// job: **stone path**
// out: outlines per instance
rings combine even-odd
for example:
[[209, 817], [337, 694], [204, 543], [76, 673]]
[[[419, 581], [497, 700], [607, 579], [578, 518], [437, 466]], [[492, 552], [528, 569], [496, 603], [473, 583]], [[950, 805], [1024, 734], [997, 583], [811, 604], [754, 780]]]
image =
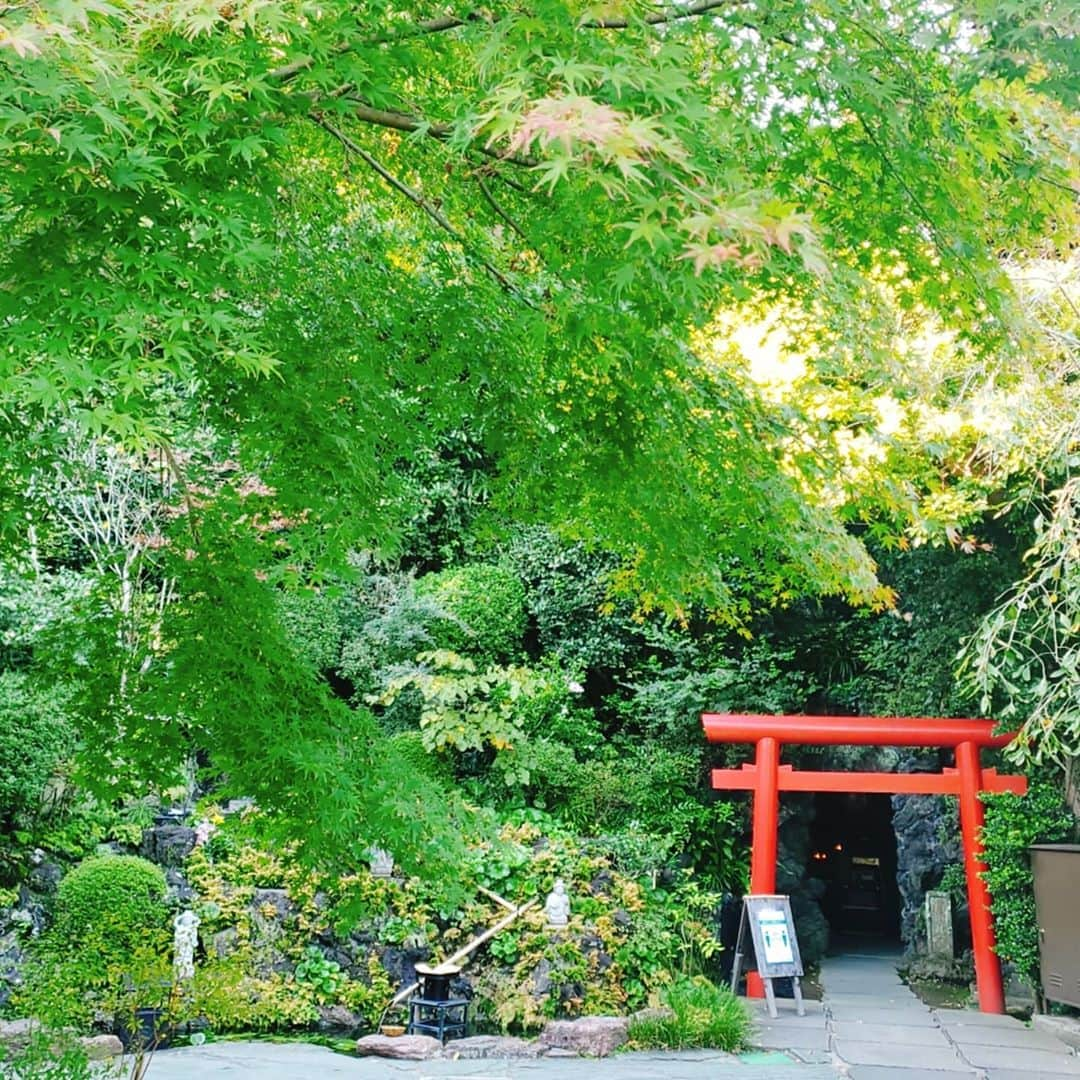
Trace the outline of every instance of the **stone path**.
[[[840, 1074], [854, 1080], [1060, 1080], [1080, 1079], [1080, 1059], [1062, 1042], [1011, 1017], [990, 1015], [968, 1010], [928, 1008], [902, 984], [895, 970], [895, 957], [885, 954], [854, 954], [825, 960], [821, 977], [824, 993], [823, 1010], [829, 1047]], [[770, 1032], [770, 1044], [782, 1038], [781, 1022], [776, 1022]]]
[[738, 1056], [710, 1051], [620, 1054], [604, 1059], [559, 1058], [402, 1061], [368, 1058], [352, 1058], [312, 1045], [289, 1043], [226, 1042], [159, 1052], [152, 1061], [147, 1080], [365, 1080], [836, 1080], [836, 1073], [830, 1065], [805, 1065], [783, 1053], [761, 1051]]

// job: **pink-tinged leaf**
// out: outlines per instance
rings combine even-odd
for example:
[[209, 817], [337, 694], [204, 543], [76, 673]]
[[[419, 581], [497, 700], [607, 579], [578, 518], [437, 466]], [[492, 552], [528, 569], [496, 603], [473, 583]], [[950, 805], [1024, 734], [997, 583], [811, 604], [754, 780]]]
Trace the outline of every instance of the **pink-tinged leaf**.
[[716, 267], [726, 262], [737, 262], [741, 265], [746, 265], [751, 256], [744, 256], [741, 247], [736, 243], [719, 243], [715, 244], [691, 243], [679, 258], [693, 261], [695, 274], [699, 276], [707, 268]]
[[30, 37], [21, 37], [8, 31], [0, 26], [0, 48], [11, 48], [19, 58], [23, 58], [40, 55], [42, 50]]

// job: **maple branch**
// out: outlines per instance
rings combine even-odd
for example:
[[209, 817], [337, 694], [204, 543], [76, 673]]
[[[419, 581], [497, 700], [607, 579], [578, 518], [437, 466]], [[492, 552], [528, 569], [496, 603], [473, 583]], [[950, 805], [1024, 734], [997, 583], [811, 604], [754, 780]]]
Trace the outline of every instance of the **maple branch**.
[[884, 167], [894, 178], [921, 216], [929, 231], [933, 244], [943, 262], [954, 261], [960, 266], [972, 281], [992, 312], [996, 315], [997, 311], [993, 299], [984, 286], [981, 277], [964, 255], [953, 250], [946, 237], [927, 207], [911, 186], [901, 170], [896, 166], [876, 132], [856, 105], [850, 93], [845, 91], [844, 95], [856, 120], [879, 157]]
[[[654, 11], [637, 20], [620, 17], [587, 20], [581, 23], [579, 28], [599, 30], [626, 29], [640, 22], [649, 25], [658, 25], [702, 16], [722, 7], [730, 6], [738, 0], [695, 0], [695, 2]], [[498, 19], [481, 11], [473, 10], [461, 16], [447, 15], [417, 22], [399, 32], [389, 33], [365, 41], [363, 45], [374, 46], [448, 31], [476, 22], [494, 23]], [[315, 57], [305, 56], [270, 71], [267, 77], [273, 82], [287, 82], [314, 65]], [[343, 42], [337, 48], [338, 52], [347, 52], [352, 46]]]
[[534, 245], [523, 229], [516, 221], [497, 201], [484, 181], [483, 177], [477, 173], [475, 178], [483, 196], [493, 210], [531, 249]]
[[653, 12], [638, 20], [623, 18], [596, 19], [583, 22], [581, 27], [591, 29], [626, 29], [638, 22], [650, 25], [657, 25], [702, 16], [722, 7], [730, 6], [735, 0], [697, 0], [695, 2], [681, 6], [676, 6]]
[[[448, 140], [454, 130], [449, 124], [426, 121], [422, 118], [394, 111], [375, 108], [357, 97], [348, 96], [355, 118], [364, 122], [410, 133], [420, 131], [440, 141]], [[493, 159], [529, 168], [540, 164], [536, 158], [511, 154], [482, 144], [477, 144], [471, 148]]]
[[428, 198], [387, 169], [371, 154], [348, 136], [319, 115], [311, 115], [312, 121], [337, 139], [345, 149], [361, 159], [392, 188], [409, 200], [461, 244], [506, 291], [520, 299], [531, 307], [536, 307], [494, 264], [474, 251], [466, 238]]
[[[698, 0], [689, 4], [671, 7], [652, 12], [640, 19], [634, 20], [623, 17], [603, 18], [586, 20], [579, 24], [582, 29], [626, 29], [638, 22], [650, 25], [657, 25], [700, 16], [725, 6], [729, 6], [736, 0]], [[454, 29], [475, 21], [493, 22], [497, 20], [476, 11], [472, 11], [462, 16], [449, 15], [415, 24], [408, 36], [417, 36]], [[375, 39], [380, 42], [390, 40], [397, 40], [399, 37]]]

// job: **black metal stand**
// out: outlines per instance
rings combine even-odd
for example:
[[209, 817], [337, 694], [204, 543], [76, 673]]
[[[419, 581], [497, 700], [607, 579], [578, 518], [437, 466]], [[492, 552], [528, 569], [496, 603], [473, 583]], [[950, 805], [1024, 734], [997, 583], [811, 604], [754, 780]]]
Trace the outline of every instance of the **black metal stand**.
[[469, 999], [459, 998], [443, 1000], [435, 1000], [418, 997], [409, 1000], [409, 1019], [407, 1027], [407, 1034], [425, 1034], [433, 1036], [444, 1042], [448, 1039], [468, 1036], [468, 1015]]

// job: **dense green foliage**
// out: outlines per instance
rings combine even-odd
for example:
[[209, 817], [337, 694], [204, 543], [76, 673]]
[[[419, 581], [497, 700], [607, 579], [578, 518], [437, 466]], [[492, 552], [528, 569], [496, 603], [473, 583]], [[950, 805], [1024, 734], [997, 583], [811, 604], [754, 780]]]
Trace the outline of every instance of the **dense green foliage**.
[[25, 1046], [20, 1048], [0, 1047], [0, 1064], [9, 1080], [93, 1080], [94, 1068], [88, 1060], [84, 1049], [69, 1034], [35, 1026]]
[[1069, 841], [1075, 835], [1077, 823], [1065, 805], [1059, 788], [1053, 784], [1035, 782], [1023, 798], [1006, 794], [983, 797], [987, 805], [986, 822], [982, 835], [988, 869], [984, 876], [991, 893], [998, 954], [1036, 987], [1040, 988], [1039, 937], [1028, 848], [1033, 844]]
[[[1052, 41], [1024, 5], [956, 10], [795, 3], [778, 10], [546, 0], [429, 17], [383, 1], [214, 5], [127, 0], [122, 3], [12, 5], [0, 36], [0, 277], [0, 379], [6, 398], [0, 512], [6, 544], [41, 577], [55, 564], [90, 575], [89, 591], [63, 615], [48, 654], [52, 675], [74, 684], [80, 734], [107, 763], [83, 776], [130, 794], [173, 784], [200, 753], [323, 860], [348, 866], [371, 840], [404, 851], [440, 829], [435, 812], [415, 829], [406, 820], [443, 800], [388, 765], [377, 726], [330, 691], [379, 692], [369, 656], [383, 632], [397, 636], [404, 664], [423, 652], [501, 627], [477, 665], [517, 663], [518, 625], [454, 592], [513, 525], [539, 524], [584, 543], [528, 602], [536, 638], [592, 696], [610, 697], [619, 649], [630, 664], [653, 648], [627, 623], [588, 642], [557, 629], [570, 613], [604, 603], [750, 627], [764, 609], [826, 594], [883, 607], [893, 600], [849, 522], [867, 522], [878, 537], [957, 538], [1048, 443], [1032, 406], [1066, 339], [1041, 333], [1052, 321], [1000, 263], [1064, 256], [1076, 221], [1069, 22]], [[385, 619], [358, 636], [330, 617], [328, 585], [358, 551], [445, 576], [438, 593], [447, 610], [402, 635], [401, 610], [375, 596]], [[731, 333], [754, 324], [783, 329], [776, 358], [803, 366], [779, 393]], [[509, 568], [537, 562], [528, 540], [508, 546]]]
[[9, 672], [0, 673], [0, 825], [6, 833], [21, 819], [35, 816], [40, 809], [47, 784], [61, 763], [66, 760], [74, 749], [74, 731], [64, 707], [63, 695], [55, 690], [51, 693], [38, 691], [29, 686], [25, 675]]

